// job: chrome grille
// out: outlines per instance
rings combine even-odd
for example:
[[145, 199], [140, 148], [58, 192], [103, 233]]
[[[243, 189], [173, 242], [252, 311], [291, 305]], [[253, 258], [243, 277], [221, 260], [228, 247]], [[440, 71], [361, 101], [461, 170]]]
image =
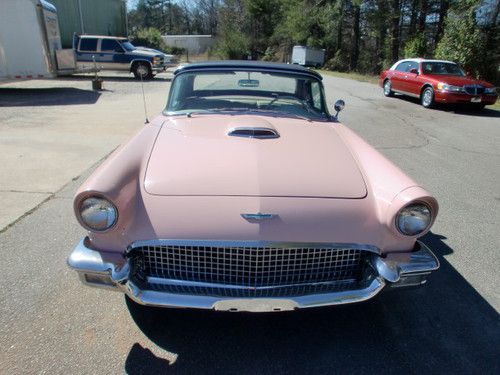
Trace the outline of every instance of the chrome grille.
[[478, 95], [483, 94], [485, 89], [483, 86], [477, 85], [466, 85], [464, 86], [464, 90], [467, 94], [474, 95]]
[[149, 283], [148, 288], [153, 290], [175, 294], [205, 295], [221, 297], [244, 298], [263, 298], [291, 296], [298, 296], [314, 294], [328, 293], [360, 289], [367, 286], [368, 282], [362, 281], [347, 280], [324, 283], [299, 285], [258, 289], [232, 288], [199, 286], [159, 284]]
[[[221, 247], [199, 246], [140, 246], [130, 252], [135, 275], [138, 280], [146, 281], [148, 278], [176, 280], [198, 283], [217, 284], [203, 288], [204, 294], [219, 295], [226, 293], [229, 285], [252, 291], [251, 295], [256, 297], [256, 289], [269, 287], [273, 288], [299, 286], [314, 283], [331, 283], [355, 283], [361, 279], [367, 254], [364, 250], [344, 248], [272, 247]], [[171, 291], [183, 289], [178, 285], [169, 287]], [[219, 285], [225, 292], [217, 291]], [[270, 291], [260, 292], [269, 295]]]

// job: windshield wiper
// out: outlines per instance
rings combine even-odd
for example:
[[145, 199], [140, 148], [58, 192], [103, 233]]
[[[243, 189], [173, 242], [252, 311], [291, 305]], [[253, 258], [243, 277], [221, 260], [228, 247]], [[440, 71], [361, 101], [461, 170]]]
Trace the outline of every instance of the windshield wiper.
[[[301, 115], [293, 113], [267, 109], [257, 108], [235, 107], [231, 107], [227, 108], [221, 108], [201, 110], [195, 110], [180, 114], [175, 115], [185, 115], [189, 118], [196, 114], [208, 114], [230, 112], [238, 112], [253, 113], [251, 112], [258, 113], [262, 113], [273, 114], [275, 117], [280, 116], [290, 116], [296, 118], [305, 120], [309, 122], [313, 121], [311, 118]], [[310, 112], [311, 113], [316, 115], [314, 112]]]
[[228, 108], [220, 108], [212, 109], [196, 110], [190, 111], [185, 113], [187, 117], [192, 117], [193, 114], [200, 114], [213, 113], [234, 112], [239, 112], [243, 111], [247, 112], [253, 110], [248, 108], [243, 107], [239, 108], [240, 107], [230, 107]]

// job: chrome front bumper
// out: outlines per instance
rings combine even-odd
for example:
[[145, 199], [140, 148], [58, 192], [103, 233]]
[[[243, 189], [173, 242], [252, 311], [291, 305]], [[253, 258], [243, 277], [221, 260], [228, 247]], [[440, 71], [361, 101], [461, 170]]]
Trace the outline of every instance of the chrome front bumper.
[[209, 309], [224, 311], [239, 311], [260, 312], [283, 311], [314, 307], [344, 304], [365, 301], [375, 296], [385, 287], [395, 287], [416, 286], [424, 284], [428, 275], [439, 268], [439, 262], [431, 250], [422, 243], [418, 242], [414, 251], [410, 253], [391, 254], [384, 258], [376, 254], [372, 255], [370, 262], [374, 271], [374, 276], [369, 279], [365, 287], [361, 289], [338, 291], [327, 293], [285, 297], [267, 298], [239, 298], [198, 295], [188, 295], [141, 289], [130, 279], [130, 264], [128, 260], [103, 260], [104, 253], [94, 250], [87, 246], [87, 239], [83, 238], [68, 257], [68, 265], [78, 273], [81, 280], [84, 284], [123, 292], [136, 302], [140, 304], [152, 306]]

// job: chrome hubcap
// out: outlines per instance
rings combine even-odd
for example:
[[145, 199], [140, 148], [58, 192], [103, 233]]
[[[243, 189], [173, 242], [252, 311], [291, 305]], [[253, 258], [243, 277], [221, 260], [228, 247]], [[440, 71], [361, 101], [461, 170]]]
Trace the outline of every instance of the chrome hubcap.
[[139, 65], [137, 69], [137, 73], [142, 76], [148, 75], [147, 74], [148, 72], [146, 67], [143, 65]]
[[390, 93], [391, 89], [391, 85], [389, 81], [387, 81], [384, 85], [384, 92], [387, 96]]
[[432, 92], [430, 90], [426, 90], [424, 93], [423, 98], [423, 103], [425, 106], [429, 106], [431, 104], [432, 98]]

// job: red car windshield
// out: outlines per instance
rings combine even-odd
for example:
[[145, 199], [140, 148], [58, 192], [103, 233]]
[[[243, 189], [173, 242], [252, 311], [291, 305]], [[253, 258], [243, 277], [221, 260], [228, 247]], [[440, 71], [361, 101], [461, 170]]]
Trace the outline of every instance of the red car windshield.
[[444, 62], [422, 62], [422, 69], [424, 74], [437, 75], [448, 75], [461, 76], [465, 76], [465, 75], [461, 68], [457, 64]]

